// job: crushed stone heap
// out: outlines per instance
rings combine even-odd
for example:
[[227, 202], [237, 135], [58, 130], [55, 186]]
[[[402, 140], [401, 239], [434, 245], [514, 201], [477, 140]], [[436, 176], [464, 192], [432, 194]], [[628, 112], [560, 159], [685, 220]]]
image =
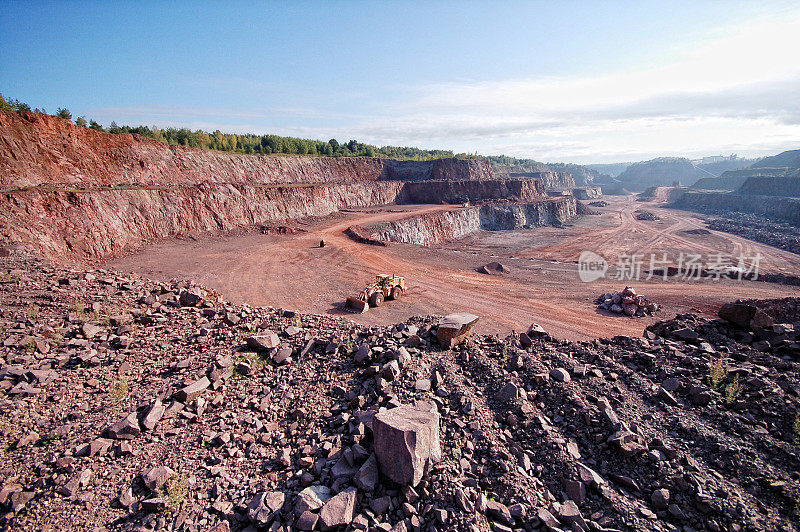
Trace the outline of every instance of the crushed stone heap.
[[635, 289], [629, 286], [620, 292], [601, 294], [595, 301], [599, 308], [618, 314], [623, 314], [632, 317], [641, 317], [646, 315], [650, 315], [661, 308], [656, 304], [651, 302], [643, 296], [636, 293]]

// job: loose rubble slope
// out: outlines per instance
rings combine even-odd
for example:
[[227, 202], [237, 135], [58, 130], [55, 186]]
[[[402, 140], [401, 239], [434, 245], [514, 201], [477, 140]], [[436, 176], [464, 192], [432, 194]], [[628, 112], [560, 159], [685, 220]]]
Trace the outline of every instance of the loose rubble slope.
[[[103, 271], [81, 272], [55, 269], [38, 260], [14, 255], [2, 259], [0, 286], [0, 394], [2, 450], [0, 465], [0, 524], [7, 529], [184, 530], [585, 530], [694, 530], [796, 529], [798, 492], [798, 342], [792, 326], [776, 327], [767, 340], [723, 322], [684, 315], [651, 327], [642, 338], [619, 337], [572, 344], [550, 338], [539, 328], [511, 338], [476, 337], [445, 351], [436, 342], [436, 318], [414, 318], [390, 328], [368, 328], [337, 318], [222, 304], [215, 293], [181, 283], [162, 284]], [[386, 432], [406, 434], [391, 444], [401, 472], [387, 470]], [[796, 323], [800, 316], [793, 301], [795, 311], [780, 316]]]

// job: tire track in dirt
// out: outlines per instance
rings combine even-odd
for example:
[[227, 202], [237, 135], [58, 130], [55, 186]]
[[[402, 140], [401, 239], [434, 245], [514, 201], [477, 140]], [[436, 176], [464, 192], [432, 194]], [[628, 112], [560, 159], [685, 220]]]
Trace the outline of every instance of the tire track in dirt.
[[[412, 315], [443, 314], [456, 311], [470, 311], [482, 317], [478, 330], [505, 334], [512, 329], [519, 331], [536, 321], [557, 337], [582, 340], [619, 334], [639, 336], [647, 324], [695, 308], [711, 313], [723, 302], [739, 297], [780, 297], [792, 292], [800, 294], [800, 289], [762, 283], [728, 281], [683, 283], [652, 280], [635, 284], [639, 290], [668, 308], [657, 318], [629, 319], [598, 314], [592, 301], [600, 293], [620, 289], [625, 281], [604, 279], [588, 285], [579, 282], [574, 262], [550, 263], [545, 260], [557, 256], [573, 262], [581, 250], [604, 247], [615, 252], [638, 252], [669, 244], [708, 249], [713, 245], [674, 234], [686, 229], [703, 227], [688, 214], [670, 211], [663, 216], [670, 226], [660, 227], [636, 220], [632, 212], [642, 204], [629, 199], [613, 200], [614, 213], [592, 226], [595, 216], [580, 227], [555, 230], [560, 242], [538, 247], [528, 245], [487, 252], [456, 242], [444, 249], [398, 244], [382, 247], [355, 243], [342, 232], [351, 225], [366, 225], [423, 213], [458, 208], [453, 206], [393, 207], [371, 212], [352, 212], [303, 225], [308, 232], [281, 236], [252, 234], [206, 241], [164, 243], [111, 264], [119, 269], [165, 278], [193, 278], [216, 289], [232, 301], [312, 312], [340, 314], [365, 325], [384, 325], [402, 321]], [[346, 297], [357, 292], [378, 273], [395, 273], [406, 276], [409, 289], [401, 300], [389, 302], [362, 315], [345, 314], [340, 308]], [[489, 276], [475, 272], [475, 267], [492, 260], [503, 260], [511, 255], [535, 259], [520, 261], [512, 276]], [[722, 241], [749, 249], [743, 240], [724, 236]], [[800, 272], [800, 256], [792, 260], [783, 258]], [[524, 233], [537, 238], [537, 228]], [[771, 260], [784, 255], [770, 251]], [[477, 254], [452, 252], [477, 250]], [[762, 250], [765, 246], [755, 245], [751, 248]], [[327, 244], [319, 249], [322, 238]]]

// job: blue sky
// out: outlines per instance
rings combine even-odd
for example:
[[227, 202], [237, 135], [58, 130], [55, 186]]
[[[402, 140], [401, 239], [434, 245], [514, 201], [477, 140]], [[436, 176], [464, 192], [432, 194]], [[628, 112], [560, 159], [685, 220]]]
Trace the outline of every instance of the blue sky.
[[62, 106], [101, 123], [140, 124], [327, 138], [491, 154], [501, 153], [547, 161], [604, 162], [639, 160], [665, 155], [768, 154], [800, 146], [800, 7], [795, 2], [694, 2], [150, 2], [6, 2], [0, 22], [0, 46], [5, 51], [0, 73], [0, 93], [52, 112]]

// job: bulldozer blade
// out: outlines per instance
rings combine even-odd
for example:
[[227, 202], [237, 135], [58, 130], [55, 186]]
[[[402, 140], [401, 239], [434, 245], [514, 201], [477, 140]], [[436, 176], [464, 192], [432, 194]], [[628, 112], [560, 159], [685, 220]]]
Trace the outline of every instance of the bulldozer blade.
[[364, 313], [370, 308], [367, 302], [354, 297], [348, 297], [346, 304], [346, 310], [353, 313]]

